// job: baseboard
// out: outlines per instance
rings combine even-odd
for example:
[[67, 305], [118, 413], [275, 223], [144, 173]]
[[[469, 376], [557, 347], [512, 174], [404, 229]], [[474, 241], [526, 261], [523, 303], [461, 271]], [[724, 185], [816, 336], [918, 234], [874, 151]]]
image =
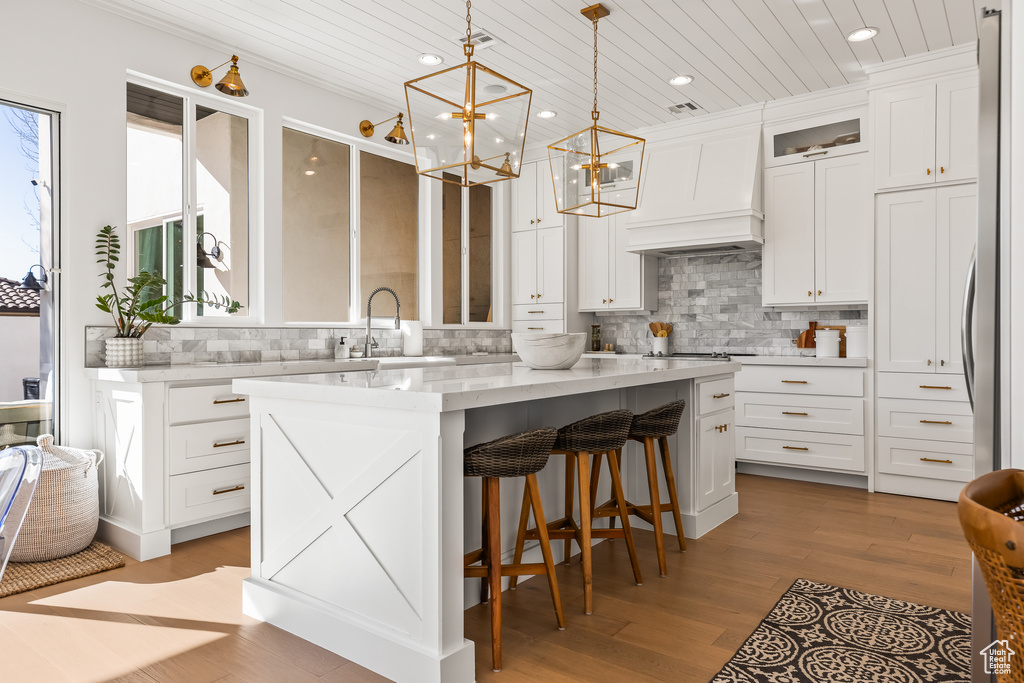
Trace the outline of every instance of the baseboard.
[[737, 473], [746, 474], [842, 486], [868, 490], [868, 479], [866, 474], [854, 474], [815, 470], [746, 462], [737, 462]]
[[875, 487], [877, 493], [885, 493], [956, 502], [962, 489], [967, 485], [963, 482], [959, 482], [928, 478], [877, 473]]
[[250, 512], [244, 512], [233, 515], [170, 530], [170, 541], [172, 545], [239, 528], [250, 526]]
[[171, 537], [170, 530], [164, 529], [154, 532], [144, 533], [126, 526], [117, 521], [101, 516], [98, 525], [96, 539], [137, 560], [143, 561], [171, 554]]

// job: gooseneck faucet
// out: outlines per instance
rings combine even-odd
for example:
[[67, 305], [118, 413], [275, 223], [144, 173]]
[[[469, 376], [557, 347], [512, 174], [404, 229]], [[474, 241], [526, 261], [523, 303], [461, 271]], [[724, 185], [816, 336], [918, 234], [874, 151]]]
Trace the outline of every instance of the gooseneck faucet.
[[365, 357], [370, 358], [372, 353], [371, 322], [371, 317], [372, 301], [375, 295], [383, 291], [390, 293], [394, 297], [396, 304], [395, 329], [400, 329], [400, 304], [399, 299], [394, 290], [388, 287], [377, 287], [370, 295], [367, 302], [366, 323]]

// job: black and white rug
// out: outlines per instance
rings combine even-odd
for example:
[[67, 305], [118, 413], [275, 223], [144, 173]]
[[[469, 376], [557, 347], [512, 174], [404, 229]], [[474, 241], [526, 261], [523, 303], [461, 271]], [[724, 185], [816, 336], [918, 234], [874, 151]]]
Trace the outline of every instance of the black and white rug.
[[887, 598], [798, 578], [732, 658], [710, 683], [968, 683], [970, 679], [971, 647], [971, 620], [969, 615]]

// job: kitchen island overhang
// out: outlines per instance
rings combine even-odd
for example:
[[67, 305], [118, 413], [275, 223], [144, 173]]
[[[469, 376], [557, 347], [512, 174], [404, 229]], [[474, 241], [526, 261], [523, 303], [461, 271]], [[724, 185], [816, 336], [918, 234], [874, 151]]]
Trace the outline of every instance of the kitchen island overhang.
[[[252, 574], [243, 587], [245, 613], [273, 624], [398, 681], [474, 681], [474, 644], [463, 637], [464, 584], [462, 566], [467, 539], [479, 532], [478, 513], [467, 513], [462, 461], [464, 446], [536, 426], [557, 426], [595, 413], [618, 408], [644, 410], [677, 397], [695, 404], [695, 383], [733, 377], [739, 362], [589, 359], [563, 371], [532, 370], [520, 362], [485, 366], [357, 372], [236, 380], [233, 390], [250, 395], [252, 442]], [[738, 499], [733, 491], [706, 511], [695, 510], [699, 480], [693, 450], [695, 409], [688, 408], [679, 433], [679, 483], [688, 513], [683, 526], [699, 535], [735, 513]]]

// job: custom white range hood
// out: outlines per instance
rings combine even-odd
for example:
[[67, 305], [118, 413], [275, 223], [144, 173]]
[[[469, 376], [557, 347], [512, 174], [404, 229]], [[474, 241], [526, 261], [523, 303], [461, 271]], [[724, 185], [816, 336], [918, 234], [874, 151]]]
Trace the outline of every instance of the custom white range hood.
[[642, 132], [648, 136], [647, 151], [643, 164], [638, 209], [620, 215], [628, 235], [627, 251], [661, 256], [700, 252], [757, 249], [763, 244], [762, 161], [762, 107], [752, 106], [712, 121], [696, 120], [692, 125]]

